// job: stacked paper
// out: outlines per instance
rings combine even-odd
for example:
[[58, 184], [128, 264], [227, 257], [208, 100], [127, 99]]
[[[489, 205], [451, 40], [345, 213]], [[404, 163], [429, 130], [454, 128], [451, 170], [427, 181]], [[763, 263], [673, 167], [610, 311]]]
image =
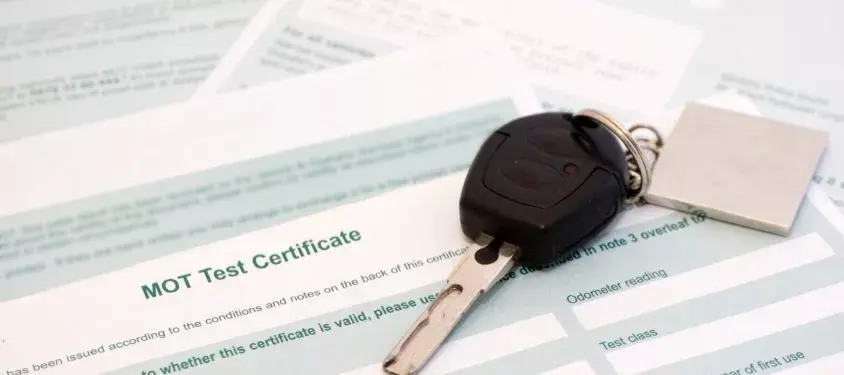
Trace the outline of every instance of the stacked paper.
[[[668, 133], [686, 102], [694, 101], [832, 131], [832, 141], [789, 237], [781, 237], [650, 206], [628, 210], [607, 230], [554, 269], [515, 268], [464, 321], [423, 374], [838, 374], [844, 366], [844, 348], [831, 333], [842, 330], [844, 222], [836, 204], [841, 198], [838, 125], [844, 120], [844, 51], [824, 39], [841, 35], [838, 4], [799, 5], [783, 1], [698, 1], [659, 4], [588, 0], [452, 1], [377, 0], [159, 1], [0, 1], [0, 209], [0, 374], [379, 374], [382, 358], [439, 290], [450, 269], [473, 244], [460, 232], [456, 206], [464, 171], [487, 134], [511, 119], [549, 109], [600, 108], [627, 122], [647, 120]], [[298, 248], [323, 244], [329, 249], [310, 256], [281, 261]]]

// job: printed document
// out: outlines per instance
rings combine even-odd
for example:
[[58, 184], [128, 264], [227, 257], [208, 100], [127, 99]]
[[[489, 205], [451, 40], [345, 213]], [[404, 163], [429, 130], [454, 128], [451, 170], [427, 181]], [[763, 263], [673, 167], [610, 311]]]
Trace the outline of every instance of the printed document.
[[190, 0], [81, 0], [65, 3], [50, 0], [0, 1], [0, 142], [7, 142], [192, 98], [198, 98], [358, 61], [481, 25], [501, 31], [527, 71], [546, 108], [603, 108], [625, 122], [650, 119], [666, 110], [680, 110], [685, 103], [729, 92], [751, 100], [763, 117], [832, 131], [831, 145], [813, 180], [844, 208], [844, 164], [839, 145], [844, 144], [844, 134], [839, 130], [844, 122], [844, 74], [844, 43], [835, 43], [844, 32], [844, 25], [836, 18], [844, 9], [841, 2], [812, 0], [811, 4], [786, 0], [696, 0], [669, 2], [633, 2], [622, 0], [502, 0], [493, 2], [474, 0]]
[[[380, 361], [419, 313], [432, 301], [455, 262], [473, 245], [463, 237], [456, 212], [464, 172], [457, 171], [420, 184], [410, 185], [320, 213], [167, 254], [135, 264], [115, 268], [106, 255], [90, 262], [107, 263], [96, 274], [0, 304], [0, 360], [7, 374], [262, 374], [266, 373], [380, 375]], [[646, 217], [627, 210], [618, 225], [549, 268], [518, 267], [507, 274], [462, 323], [423, 374], [755, 374], [831, 374], [844, 363], [844, 344], [829, 333], [844, 330], [844, 276], [839, 272], [844, 263], [844, 226], [839, 213], [818, 187], [813, 187], [799, 214], [793, 233], [787, 238], [713, 221], [703, 216], [667, 211]], [[212, 229], [200, 226], [168, 235], [187, 237]], [[185, 239], [148, 238], [172, 249]], [[119, 245], [112, 251], [132, 253]]]
[[[464, 170], [488, 132], [512, 118], [540, 111], [539, 102], [519, 73], [518, 62], [495, 33], [473, 33], [351, 65], [199, 101], [23, 140], [0, 148], [2, 174], [20, 176], [19, 184], [2, 197], [4, 238], [0, 312], [0, 361], [6, 374], [221, 374], [238, 373], [379, 374], [381, 360], [407, 327], [432, 300], [456, 261], [473, 246], [461, 233], [456, 208]], [[844, 345], [827, 334], [843, 329], [844, 281], [841, 275], [844, 226], [839, 212], [816, 186], [806, 198], [790, 236], [782, 237], [717, 222], [704, 217], [645, 206], [624, 212], [614, 227], [549, 268], [514, 268], [464, 321], [427, 368], [426, 374], [682, 374], [828, 373], [844, 364]]]
[[206, 0], [83, 0], [64, 1], [43, 0], [0, 1], [0, 143], [62, 129], [187, 99], [213, 69], [260, 7], [263, 0], [210, 1]]
[[[614, 227], [550, 269], [515, 268], [464, 322], [428, 367], [428, 374], [830, 374], [844, 367], [844, 346], [829, 333], [844, 329], [843, 233], [840, 215], [820, 189], [842, 204], [844, 165], [836, 163], [844, 103], [841, 47], [819, 42], [840, 33], [840, 5], [820, 2], [809, 7], [784, 0], [730, 2], [711, 0], [665, 4], [578, 0], [481, 3], [469, 0], [433, 2], [365, 0], [214, 1], [87, 1], [66, 7], [31, 7], [33, 1], [0, 1], [0, 73], [0, 95], [0, 176], [15, 176], [0, 195], [0, 374], [218, 374], [241, 373], [378, 374], [381, 359], [436, 293], [456, 260], [472, 246], [460, 233], [456, 212], [463, 171], [487, 133], [510, 119], [546, 108], [600, 107], [627, 121], [679, 109], [688, 100], [734, 103], [740, 97], [746, 112], [833, 131], [833, 142], [787, 239], [652, 206], [625, 212]], [[272, 9], [279, 9], [266, 31], [243, 45], [238, 34]], [[214, 66], [231, 44], [250, 46], [232, 71]], [[427, 44], [480, 25], [496, 29], [507, 45], [487, 33]], [[89, 124], [85, 123], [191, 97], [192, 101]], [[155, 44], [159, 40], [184, 26], [186, 42]], [[94, 30], [113, 30], [101, 39]]]
[[391, 0], [275, 0], [276, 6], [263, 7], [275, 20], [250, 26], [265, 25], [262, 37], [251, 33], [235, 43], [251, 46], [246, 53], [234, 57], [240, 66], [215, 71], [201, 89], [202, 93], [233, 90], [261, 82], [304, 74], [362, 59], [481, 25], [500, 30], [518, 56], [545, 107], [575, 110], [590, 106], [605, 110], [626, 123], [652, 119], [667, 110], [680, 110], [687, 103], [723, 94], [738, 95], [751, 101], [758, 115], [799, 125], [831, 131], [831, 143], [814, 179], [844, 209], [844, 132], [840, 131], [844, 122], [844, 43], [836, 43], [844, 33], [844, 25], [836, 17], [844, 11], [844, 3], [824, 1], [806, 3], [783, 0], [635, 2], [620, 0], [505, 0], [495, 1], [465, 0], [437, 1]]
[[492, 34], [476, 33], [316, 75], [306, 76], [214, 98], [187, 106], [179, 105], [29, 138], [0, 147], [0, 176], [15, 176], [14, 182], [5, 186], [0, 202], [0, 300], [8, 300], [210, 242], [223, 239], [408, 185], [423, 182], [467, 167], [475, 150], [491, 131], [514, 118], [541, 110], [507, 48]]

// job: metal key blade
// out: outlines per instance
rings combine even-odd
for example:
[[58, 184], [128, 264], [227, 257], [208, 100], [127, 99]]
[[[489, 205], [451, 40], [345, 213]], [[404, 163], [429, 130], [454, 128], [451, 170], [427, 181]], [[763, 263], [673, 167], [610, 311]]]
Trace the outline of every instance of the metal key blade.
[[383, 363], [383, 368], [387, 373], [395, 375], [405, 375], [416, 374], [434, 354], [464, 315], [480, 297], [511, 269], [515, 263], [514, 258], [518, 250], [516, 246], [493, 239], [489, 244], [464, 256], [449, 276], [445, 287], [415, 322], [389, 354]]

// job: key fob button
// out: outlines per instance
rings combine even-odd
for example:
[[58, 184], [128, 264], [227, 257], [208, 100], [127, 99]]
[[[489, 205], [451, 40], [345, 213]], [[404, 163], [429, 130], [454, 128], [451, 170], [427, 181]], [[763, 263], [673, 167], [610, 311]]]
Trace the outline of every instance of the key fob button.
[[[564, 199], [577, 189], [597, 166], [573, 139], [572, 129], [560, 126], [557, 122], [542, 122], [531, 126], [527, 126], [519, 131], [511, 131], [492, 156], [483, 177], [485, 186], [505, 199], [536, 208], [545, 209], [552, 207]], [[571, 174], [567, 175], [566, 166], [576, 162], [583, 173]]]
[[519, 203], [539, 208], [546, 208], [551, 206], [562, 199], [565, 193], [565, 179], [563, 175], [550, 165], [531, 159], [522, 158], [500, 166], [493, 164], [485, 174], [485, 185], [490, 189], [502, 195]]
[[564, 129], [554, 128], [544, 126], [535, 128], [526, 136], [526, 142], [541, 152], [558, 158], [562, 158], [566, 156], [566, 139], [569, 135], [569, 132]]
[[500, 171], [503, 177], [516, 185], [539, 192], [550, 190], [557, 190], [563, 184], [563, 176], [552, 167], [543, 163], [529, 159], [520, 159], [501, 167]]

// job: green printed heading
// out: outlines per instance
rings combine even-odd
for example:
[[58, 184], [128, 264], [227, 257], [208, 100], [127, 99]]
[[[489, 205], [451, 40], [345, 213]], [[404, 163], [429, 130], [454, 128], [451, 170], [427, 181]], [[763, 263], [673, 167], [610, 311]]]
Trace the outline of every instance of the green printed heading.
[[200, 269], [194, 273], [188, 273], [176, 276], [162, 281], [145, 284], [140, 287], [145, 299], [155, 298], [166, 294], [178, 292], [192, 287], [192, 276], [197, 276], [199, 280], [211, 283], [243, 275], [247, 275], [254, 270], [263, 270], [305, 258], [309, 256], [320, 254], [335, 248], [341, 247], [361, 240], [361, 234], [357, 229], [349, 232], [342, 231], [338, 234], [318, 239], [308, 239], [290, 246], [286, 249], [279, 252], [267, 253], [258, 253], [251, 256], [248, 261], [238, 260], [235, 264], [218, 267], [207, 267]]

